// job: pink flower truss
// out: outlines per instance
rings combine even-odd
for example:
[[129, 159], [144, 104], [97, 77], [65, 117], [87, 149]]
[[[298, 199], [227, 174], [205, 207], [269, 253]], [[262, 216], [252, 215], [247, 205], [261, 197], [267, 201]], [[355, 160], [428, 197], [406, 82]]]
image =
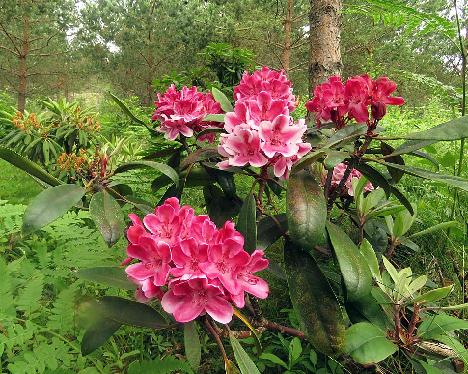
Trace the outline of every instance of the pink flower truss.
[[[341, 163], [336, 165], [333, 171], [331, 186], [333, 188], [337, 188], [344, 175], [347, 166], [345, 163]], [[344, 190], [346, 195], [352, 196], [354, 195], [352, 187], [352, 179], [359, 179], [363, 174], [354, 168], [351, 172], [344, 185]], [[375, 189], [369, 181], [363, 189], [367, 192]]]
[[126, 264], [133, 262], [125, 270], [129, 278], [139, 286], [135, 296], [140, 302], [147, 302], [155, 298], [159, 299], [164, 310], [172, 314], [177, 322], [188, 322], [206, 313], [220, 323], [229, 323], [233, 315], [232, 303], [243, 308], [245, 291], [259, 298], [266, 298], [268, 294], [268, 283], [254, 274], [268, 267], [268, 260], [264, 258], [262, 251], [256, 250], [250, 256], [244, 249], [244, 238], [235, 228], [233, 223], [229, 221], [219, 230], [208, 216], [196, 216], [190, 206], [180, 206], [177, 198], [169, 198], [151, 214], [144, 217], [143, 222], [136, 215], [130, 215], [133, 224], [128, 228], [127, 237], [129, 241]]
[[[157, 109], [153, 112], [152, 120], [161, 122], [158, 131], [165, 133], [166, 138], [173, 140], [180, 135], [187, 137], [191, 137], [194, 132], [198, 132], [208, 127], [219, 127], [220, 123], [203, 121], [204, 117], [209, 114], [213, 114], [222, 113], [220, 104], [216, 102], [210, 93], [203, 93], [198, 91], [197, 87], [193, 87], [189, 88], [184, 86], [179, 92], [174, 85], [171, 85], [166, 93], [157, 95], [158, 99], [155, 103]], [[201, 140], [207, 140], [212, 142], [214, 139], [214, 134], [209, 134], [201, 137]]]
[[302, 143], [302, 138], [307, 128], [303, 119], [295, 123], [290, 115], [290, 110], [295, 108], [295, 99], [292, 94], [291, 83], [283, 73], [265, 67], [251, 74], [245, 72], [239, 85], [234, 88], [234, 93], [236, 100], [233, 112], [226, 113], [224, 127], [227, 133], [221, 135], [218, 153], [228, 159], [218, 163], [218, 167], [224, 169], [234, 166], [240, 167], [248, 165], [256, 167], [264, 167], [273, 166], [273, 171], [276, 177], [287, 178], [290, 170], [295, 162], [309, 152], [311, 148], [310, 143]]
[[296, 108], [297, 105], [295, 97], [292, 93], [292, 84], [288, 79], [283, 70], [279, 71], [273, 70], [263, 65], [262, 70], [258, 70], [251, 74], [245, 71], [239, 84], [239, 85], [234, 88], [234, 96], [235, 100], [256, 99], [261, 92], [268, 92], [273, 99], [286, 101], [288, 109], [292, 111]]
[[[316, 113], [317, 126], [327, 122], [333, 122], [338, 129], [344, 127], [348, 121], [353, 119], [358, 123], [366, 123], [371, 131], [376, 127], [377, 123], [386, 113], [386, 109], [387, 105], [403, 105], [405, 101], [400, 97], [394, 97], [390, 95], [396, 90], [397, 84], [386, 77], [379, 77], [373, 81], [367, 74], [356, 76], [350, 78], [343, 84], [340, 77], [334, 76], [329, 78], [329, 80], [317, 86], [314, 91], [314, 98], [306, 103], [306, 107], [308, 111]], [[369, 117], [369, 105], [371, 109], [371, 117]]]

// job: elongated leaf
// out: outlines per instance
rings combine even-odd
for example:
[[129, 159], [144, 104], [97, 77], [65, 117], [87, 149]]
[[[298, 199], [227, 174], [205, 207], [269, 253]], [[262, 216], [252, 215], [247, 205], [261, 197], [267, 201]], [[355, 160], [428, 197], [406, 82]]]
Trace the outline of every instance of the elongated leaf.
[[141, 327], [148, 327], [154, 329], [159, 329], [167, 327], [167, 322], [159, 312], [148, 305], [131, 300], [124, 299], [116, 296], [104, 296], [99, 302], [101, 306], [100, 311], [102, 313], [108, 318], [112, 319], [126, 325], [129, 325]]
[[330, 147], [338, 144], [343, 141], [348, 141], [346, 142], [352, 141], [356, 138], [360, 136], [366, 134], [367, 128], [361, 124], [353, 124], [355, 125], [350, 125], [343, 128], [335, 132], [328, 140], [326, 147]]
[[291, 301], [298, 318], [301, 326], [301, 330], [305, 332], [308, 340], [312, 343], [317, 350], [325, 354], [330, 355], [334, 354], [340, 351], [343, 343], [345, 326], [340, 306], [327, 280], [311, 255], [303, 250], [292, 242], [288, 240], [285, 244], [284, 251], [284, 257]]
[[463, 178], [451, 175], [435, 173], [430, 171], [412, 166], [405, 165], [401, 165], [378, 161], [379, 162], [384, 165], [399, 169], [403, 171], [408, 174], [425, 179], [434, 181], [442, 183], [468, 191], [468, 180]]
[[[216, 122], [224, 122], [225, 114], [209, 114], [202, 120], [204, 121], [211, 122], [209, 121]], [[215, 129], [214, 127], [213, 129]]]
[[390, 195], [392, 187], [387, 179], [377, 170], [372, 167], [366, 163], [359, 163], [354, 167], [368, 178], [371, 182], [374, 188], [379, 187], [383, 188], [388, 197]]
[[327, 154], [324, 151], [320, 150], [312, 152], [311, 152], [298, 161], [293, 167], [292, 172], [297, 172], [309, 166]]
[[468, 137], [468, 117], [464, 116], [444, 123], [429, 129], [423, 131], [407, 134], [403, 137], [406, 139], [417, 140], [451, 141], [463, 139]]
[[457, 330], [468, 329], [468, 321], [456, 318], [456, 317], [440, 313], [442, 314], [438, 314], [426, 317], [418, 328], [417, 335], [425, 339], [430, 339], [436, 336]]
[[115, 171], [115, 173], [118, 173], [126, 171], [143, 167], [149, 167], [154, 169], [169, 177], [177, 187], [179, 183], [179, 177], [176, 171], [171, 167], [165, 164], [153, 161], [139, 160], [140, 161], [135, 161], [124, 164], [119, 166]]
[[251, 359], [242, 347], [239, 342], [231, 332], [230, 335], [230, 340], [232, 348], [233, 348], [234, 356], [241, 373], [244, 374], [260, 374], [259, 370]]
[[214, 87], [212, 87], [212, 93], [213, 97], [220, 105], [223, 110], [227, 113], [227, 112], [231, 112], [233, 111], [233, 107], [230, 101], [223, 92]]
[[391, 186], [391, 192], [400, 202], [410, 213], [412, 216], [414, 213], [413, 207], [412, 205], [403, 193], [401, 193], [401, 191], [394, 186]]
[[379, 268], [378, 260], [374, 250], [370, 242], [366, 239], [364, 239], [359, 248], [362, 255], [367, 263], [372, 275], [376, 280], [381, 281], [381, 276]]
[[288, 369], [288, 366], [282, 359], [275, 355], [271, 353], [263, 353], [260, 355], [260, 359], [266, 360], [271, 362], [276, 365], [282, 366], [283, 368]]
[[80, 278], [121, 289], [134, 290], [136, 289], [136, 285], [128, 280], [128, 278], [125, 272], [122, 268], [114, 267], [97, 267], [93, 268], [82, 269], [78, 271], [77, 276]]
[[301, 247], [308, 250], [313, 250], [318, 245], [323, 245], [326, 243], [325, 236], [325, 225], [327, 217], [327, 207], [322, 189], [313, 175], [305, 171], [301, 171], [291, 174], [289, 180], [287, 194], [287, 211], [289, 234], [292, 240]]
[[114, 101], [122, 110], [129, 118], [129, 119], [138, 124], [146, 126], [146, 123], [140, 119], [136, 117], [120, 99], [111, 93], [110, 92], [108, 93], [110, 96]]
[[83, 336], [81, 344], [81, 351], [83, 355], [87, 355], [91, 353], [101, 346], [121, 327], [121, 323], [102, 317], [104, 318], [99, 318], [88, 328]]
[[130, 364], [128, 368], [127, 374], [173, 374], [175, 373], [180, 374], [182, 373], [187, 374], [195, 374], [188, 363], [184, 361], [178, 359], [173, 356], [168, 356], [162, 359], [157, 358], [152, 360], [144, 361], [135, 361]]
[[187, 359], [194, 370], [197, 370], [200, 365], [201, 359], [201, 346], [199, 337], [197, 329], [194, 321], [184, 324], [184, 340], [185, 352]]
[[68, 184], [47, 188], [35, 197], [28, 206], [23, 217], [23, 225], [22, 229], [24, 234], [29, 234], [39, 229], [52, 222], [56, 219], [60, 217], [76, 204], [84, 195], [86, 191], [80, 186], [72, 184]]
[[370, 294], [372, 283], [372, 276], [368, 264], [357, 247], [344, 231], [343, 231], [337, 226], [329, 222], [328, 222], [326, 227], [336, 256], [339, 264], [346, 288], [347, 294], [347, 299], [350, 301], [354, 301]]
[[105, 191], [100, 191], [93, 195], [89, 205], [89, 211], [91, 216], [109, 247], [113, 246], [118, 241], [122, 234], [125, 226], [122, 211], [117, 201]]
[[453, 289], [453, 285], [452, 285], [444, 287], [435, 289], [434, 289], [427, 292], [418, 296], [411, 302], [415, 303], [426, 303], [430, 302], [430, 303], [438, 301], [447, 297]]
[[257, 349], [257, 355], [261, 353], [262, 349], [260, 338], [257, 331], [252, 325], [249, 321], [247, 317], [238, 310], [238, 309], [234, 308], [234, 315], [246, 326], [247, 326], [252, 333], [255, 340], [255, 344]]
[[397, 351], [398, 347], [386, 338], [386, 333], [370, 323], [362, 322], [353, 325], [346, 330], [345, 342], [343, 350], [350, 355], [353, 359], [362, 364], [368, 364], [380, 362]]
[[257, 231], [257, 247], [261, 249], [265, 249], [276, 242], [277, 240], [287, 232], [287, 218], [286, 214], [280, 214], [272, 217], [268, 216], [260, 220], [258, 224]]
[[459, 222], [457, 221], [449, 221], [447, 222], [443, 222], [433, 226], [426, 229], [413, 234], [408, 237], [410, 238], [414, 238], [429, 234], [436, 231], [440, 230], [444, 230], [451, 227], [455, 227], [459, 226]]
[[215, 185], [209, 185], [203, 188], [204, 197], [206, 202], [208, 213], [213, 222], [219, 227], [223, 226], [226, 221], [232, 218], [237, 215], [241, 207], [242, 202], [239, 198], [235, 197], [230, 197], [226, 196], [220, 188]]
[[24, 171], [34, 177], [46, 183], [51, 186], [58, 186], [64, 184], [62, 181], [56, 178], [44, 170], [39, 166], [33, 162], [28, 159], [21, 156], [12, 150], [0, 145], [0, 158], [3, 159], [18, 168]]
[[205, 147], [197, 150], [189, 154], [186, 158], [181, 161], [180, 166], [180, 170], [184, 170], [185, 169], [196, 162], [205, 160], [212, 157], [219, 157], [219, 154], [216, 147]]
[[244, 237], [244, 247], [247, 252], [252, 253], [256, 248], [257, 244], [257, 234], [256, 211], [256, 203], [253, 194], [249, 194], [245, 199], [243, 204], [240, 210], [238, 219], [237, 224], [237, 229]]
[[[397, 156], [390, 155], [394, 152], [394, 148], [388, 144], [384, 142], [381, 142], [381, 149], [382, 153], [384, 156], [388, 156], [386, 159], [388, 162], [403, 165], [405, 164], [403, 158], [399, 155], [395, 155]], [[391, 176], [394, 183], [398, 183], [403, 175], [405, 173], [400, 170], [391, 167], [387, 167], [388, 171]]]

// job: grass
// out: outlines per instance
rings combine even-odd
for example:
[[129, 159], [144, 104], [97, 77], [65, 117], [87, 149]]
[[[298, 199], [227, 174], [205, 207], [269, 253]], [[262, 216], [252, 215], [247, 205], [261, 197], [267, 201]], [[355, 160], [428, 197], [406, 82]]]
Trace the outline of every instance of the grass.
[[26, 204], [42, 190], [38, 183], [24, 172], [8, 163], [6, 161], [0, 160], [0, 168], [1, 172], [0, 183], [0, 200], [6, 200], [13, 204]]

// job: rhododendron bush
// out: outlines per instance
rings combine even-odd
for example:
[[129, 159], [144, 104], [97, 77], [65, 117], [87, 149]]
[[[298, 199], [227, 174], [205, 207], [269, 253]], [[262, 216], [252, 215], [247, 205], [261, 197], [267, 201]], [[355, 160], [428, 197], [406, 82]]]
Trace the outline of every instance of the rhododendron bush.
[[[233, 356], [242, 374], [259, 372], [252, 359], [238, 342], [238, 338], [251, 337], [256, 343], [255, 353], [261, 354], [262, 333], [271, 330], [308, 340], [319, 353], [344, 359], [351, 372], [362, 372], [366, 366], [383, 360], [400, 350], [414, 360], [434, 353], [430, 346], [435, 340], [445, 345], [445, 351], [455, 356], [461, 353], [456, 331], [466, 327], [461, 320], [439, 311], [461, 308], [465, 306], [448, 306], [445, 300], [453, 287], [429, 289], [426, 275], [413, 276], [410, 269], [397, 270], [392, 263], [392, 256], [403, 246], [418, 249], [412, 238], [452, 226], [455, 222], [445, 222], [416, 234], [411, 228], [417, 216], [416, 208], [398, 187], [399, 180], [406, 174], [468, 190], [466, 179], [407, 165], [409, 157], [428, 157], [421, 148], [440, 141], [451, 141], [468, 137], [467, 123], [456, 120], [398, 138], [386, 135], [383, 119], [390, 114], [389, 106], [401, 107], [405, 100], [397, 95], [397, 84], [387, 77], [372, 78], [365, 74], [344, 79], [334, 76], [316, 87], [310, 100], [305, 103], [310, 119], [294, 119], [293, 114], [301, 101], [294, 94], [292, 84], [284, 72], [264, 67], [253, 72], [245, 72], [230, 98], [214, 87], [211, 92], [202, 92], [196, 87], [184, 87], [179, 90], [173, 85], [157, 96], [154, 113], [150, 119], [137, 118], [118, 98], [113, 97], [133, 122], [148, 128], [148, 141], [155, 145], [141, 158], [116, 166], [112, 161], [113, 154], [100, 154], [94, 169], [75, 184], [65, 184], [7, 148], [0, 148], [0, 156], [42, 181], [47, 188], [32, 201], [24, 216], [23, 231], [28, 234], [40, 229], [73, 207], [87, 209], [106, 242], [112, 247], [119, 239], [127, 242], [120, 266], [79, 270], [78, 275], [84, 279], [113, 285], [130, 291], [125, 297], [104, 296], [91, 305], [93, 321], [83, 335], [82, 352], [88, 354], [97, 348], [122, 325], [167, 329], [183, 328], [188, 359], [195, 371], [199, 364], [200, 347], [198, 334], [203, 332], [213, 338], [222, 355], [227, 372], [236, 372]], [[267, 283], [274, 275], [287, 284], [290, 302], [299, 325], [287, 326], [269, 319], [262, 300], [275, 295]], [[159, 201], [155, 206], [134, 193], [118, 179], [120, 173], [145, 167], [153, 177], [148, 182]], [[203, 206], [187, 206], [187, 196], [194, 189], [203, 190]], [[450, 336], [432, 326], [437, 325], [450, 326]], [[228, 342], [232, 345], [234, 356], [224, 347]], [[125, 221], [122, 209], [131, 213]]]

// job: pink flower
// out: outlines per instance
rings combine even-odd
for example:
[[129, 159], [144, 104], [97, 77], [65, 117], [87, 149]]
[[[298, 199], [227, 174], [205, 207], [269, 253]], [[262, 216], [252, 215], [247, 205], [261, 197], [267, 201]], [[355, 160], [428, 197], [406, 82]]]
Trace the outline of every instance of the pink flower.
[[176, 267], [172, 269], [171, 274], [176, 277], [180, 277], [181, 280], [186, 280], [198, 276], [204, 275], [200, 267], [200, 263], [204, 263], [207, 262], [207, 256], [208, 245], [205, 243], [199, 242], [193, 238], [188, 238], [180, 242], [179, 245], [175, 246], [172, 251], [173, 260]]
[[268, 92], [274, 100], [286, 100], [289, 110], [294, 110], [297, 105], [296, 100], [292, 92], [292, 84], [287, 78], [283, 71], [276, 71], [264, 66], [260, 69], [251, 74], [245, 71], [239, 84], [239, 85], [234, 88], [234, 96], [235, 100], [241, 100], [255, 98], [263, 91]]
[[206, 278], [196, 278], [176, 283], [171, 286], [169, 291], [162, 297], [161, 305], [166, 312], [173, 314], [176, 321], [184, 323], [193, 320], [206, 312], [215, 320], [220, 323], [228, 323], [232, 320], [233, 312], [232, 306], [227, 299], [220, 288], [209, 283]]
[[126, 267], [126, 273], [131, 277], [139, 281], [143, 281], [153, 276], [153, 282], [155, 286], [161, 286], [165, 284], [170, 268], [169, 264], [171, 260], [171, 251], [169, 245], [162, 241], [156, 241], [155, 239], [148, 237], [141, 237], [138, 245], [132, 244], [127, 249], [127, 253], [130, 257], [142, 261]]
[[221, 134], [221, 146], [218, 148], [223, 156], [229, 157], [229, 166], [243, 166], [247, 164], [257, 167], [264, 166], [268, 161], [266, 157], [262, 154], [260, 146], [261, 141], [257, 130], [252, 129], [242, 126], [237, 126], [231, 134]]
[[252, 254], [248, 263], [239, 269], [236, 275], [237, 281], [242, 291], [238, 294], [233, 296], [233, 300], [236, 305], [241, 308], [244, 307], [244, 291], [253, 295], [261, 299], [264, 299], [268, 297], [269, 289], [268, 284], [261, 278], [253, 274], [265, 269], [268, 267], [269, 261], [263, 257], [265, 253], [261, 250], [255, 250]]
[[372, 103], [371, 105], [372, 115], [374, 119], [379, 120], [386, 114], [386, 105], [395, 105], [399, 106], [405, 103], [404, 99], [401, 97], [394, 97], [390, 95], [395, 91], [397, 87], [396, 83], [392, 81], [387, 77], [380, 77], [373, 81], [372, 88]]
[[289, 177], [289, 173], [292, 167], [297, 161], [308, 153], [311, 149], [311, 145], [308, 143], [298, 143], [298, 150], [296, 154], [290, 157], [286, 157], [282, 156], [278, 157], [274, 163], [273, 171], [275, 176], [282, 179], [286, 179]]
[[349, 118], [353, 118], [359, 123], [366, 123], [369, 118], [369, 114], [368, 107], [370, 103], [371, 84], [370, 76], [364, 75], [362, 76], [358, 76], [348, 79], [345, 85], [345, 93], [348, 103], [348, 114]]
[[244, 238], [235, 228], [234, 223], [228, 220], [220, 230], [206, 215], [196, 216], [190, 206], [180, 206], [178, 198], [169, 198], [151, 214], [144, 217], [143, 222], [135, 215], [130, 215], [133, 224], [127, 231], [129, 242], [127, 250], [129, 261], [138, 261], [126, 268], [127, 277], [138, 286], [134, 297], [141, 302], [147, 302], [155, 298], [160, 299], [164, 310], [173, 314], [175, 319], [180, 322], [188, 322], [203, 314], [207, 313], [220, 323], [228, 323], [232, 318], [233, 310], [231, 302], [241, 305], [244, 292], [248, 292], [259, 297], [267, 297], [268, 287], [265, 281], [253, 274], [263, 269], [268, 265], [268, 261], [264, 259], [262, 251], [256, 251], [251, 257], [244, 249]]
[[[171, 85], [167, 91], [162, 95], [158, 93], [158, 99], [155, 103], [157, 108], [153, 114], [152, 120], [161, 122], [158, 131], [164, 133], [168, 139], [173, 140], [177, 138], [180, 134], [186, 137], [191, 137], [194, 131], [198, 132], [207, 127], [220, 126], [219, 123], [207, 122], [202, 121], [207, 114], [212, 114], [221, 113], [221, 107], [213, 98], [211, 94], [205, 94], [198, 91], [196, 86], [189, 88], [184, 86], [179, 92], [174, 85]], [[206, 140], [210, 140], [214, 139], [214, 134], [208, 134], [201, 137]]]
[[261, 122], [259, 134], [262, 141], [261, 149], [268, 158], [272, 158], [277, 153], [285, 157], [290, 157], [297, 153], [299, 149], [298, 143], [301, 143], [301, 138], [307, 128], [302, 120], [298, 125], [291, 124], [291, 117], [283, 115], [280, 115], [273, 120], [273, 122], [265, 121]]
[[168, 198], [164, 204], [156, 208], [154, 214], [150, 214], [145, 217], [143, 221], [146, 227], [161, 240], [165, 241], [170, 244], [173, 244], [182, 237], [184, 237], [188, 234], [187, 229], [183, 224], [184, 220], [189, 220], [193, 215], [193, 209], [187, 206], [181, 207], [180, 206], [177, 198]]
[[328, 81], [321, 84], [314, 89], [314, 98], [306, 103], [306, 107], [308, 111], [317, 113], [316, 118], [318, 124], [331, 121], [337, 123], [335, 124], [344, 126], [343, 117], [346, 113], [348, 108], [347, 102], [345, 94], [345, 89], [340, 77], [336, 76], [331, 76]]
[[[347, 168], [347, 166], [345, 163], [341, 163], [336, 165], [333, 171], [331, 186], [335, 188], [339, 186], [340, 182], [342, 179]], [[352, 179], [359, 179], [363, 174], [354, 168], [351, 172], [344, 185], [347, 195], [354, 196], [354, 193], [352, 187]], [[364, 188], [364, 191], [367, 192], [375, 189], [369, 181]]]
[[243, 250], [242, 246], [234, 240], [229, 238], [224, 243], [211, 246], [208, 255], [208, 261], [199, 265], [206, 275], [207, 275], [209, 279], [218, 279], [230, 294], [236, 294], [240, 292], [240, 286], [236, 279], [236, 273], [238, 269], [244, 267], [249, 261], [249, 254]]

